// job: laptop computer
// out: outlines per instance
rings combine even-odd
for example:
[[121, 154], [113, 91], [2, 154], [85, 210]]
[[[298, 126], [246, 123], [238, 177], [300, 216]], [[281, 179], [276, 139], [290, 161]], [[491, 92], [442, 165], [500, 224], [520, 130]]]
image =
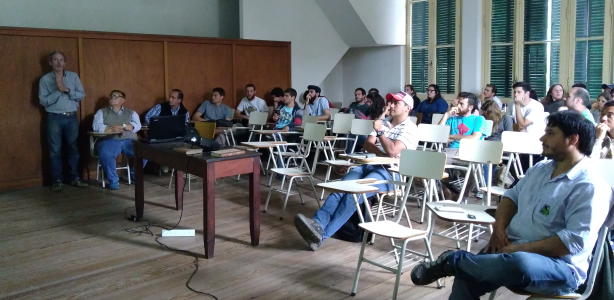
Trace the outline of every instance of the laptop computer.
[[150, 118], [149, 129], [147, 138], [139, 139], [143, 142], [148, 143], [160, 143], [177, 141], [183, 139], [185, 135], [185, 130], [186, 126], [185, 121], [185, 115], [178, 115], [174, 116], [159, 116]]

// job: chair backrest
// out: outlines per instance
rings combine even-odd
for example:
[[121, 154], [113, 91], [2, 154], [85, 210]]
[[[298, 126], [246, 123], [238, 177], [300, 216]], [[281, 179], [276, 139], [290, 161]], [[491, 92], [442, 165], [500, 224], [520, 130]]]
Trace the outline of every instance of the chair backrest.
[[541, 140], [539, 142], [540, 136], [530, 133], [525, 132], [507, 131], [503, 131], [501, 141], [504, 146], [503, 150], [506, 152], [526, 154], [542, 154], [543, 150]]
[[417, 124], [417, 117], [415, 116], [409, 116], [411, 122], [414, 122], [412, 123]]
[[399, 173], [408, 177], [417, 177], [427, 179], [441, 180], [444, 170], [446, 162], [446, 154], [442, 152], [421, 151], [417, 150], [403, 149], [400, 155]]
[[420, 124], [419, 124], [418, 127], [418, 140], [423, 142], [440, 143], [447, 143], [449, 138], [450, 128], [449, 126], [445, 125]]
[[436, 113], [432, 115], [432, 122], [431, 124], [435, 125], [439, 124], [439, 123], [443, 117], [445, 115], [443, 114]]
[[340, 109], [338, 108], [330, 108], [330, 120], [335, 120], [335, 115], [338, 114]]
[[326, 126], [322, 124], [318, 124], [308, 123], [309, 124], [305, 124], [305, 128], [303, 138], [304, 140], [309, 141], [322, 142], [325, 135], [326, 130]]
[[249, 122], [250, 125], [266, 125], [268, 114], [267, 112], [257, 112], [255, 111], [250, 113]]
[[196, 130], [201, 138], [214, 139], [215, 135], [216, 122], [196, 122], [194, 125]]
[[365, 136], [370, 135], [373, 130], [373, 120], [355, 119], [352, 121], [351, 128], [351, 134]]
[[317, 124], [318, 122], [318, 116], [303, 116], [302, 121], [303, 126], [308, 123]]
[[336, 134], [346, 134], [350, 132], [351, 131], [352, 123], [355, 118], [354, 114], [342, 114], [340, 113], [336, 115], [335, 121], [333, 125], [332, 131]]
[[478, 163], [485, 164], [497, 164], [501, 161], [501, 157], [503, 152], [503, 143], [496, 141], [491, 141], [468, 139], [463, 139], [460, 141], [459, 152], [459, 158], [462, 160]]
[[342, 108], [342, 104], [343, 106], [342, 102], [331, 102], [331, 104], [332, 104], [334, 108], [338, 109]]
[[494, 121], [490, 120], [486, 120], [485, 123], [485, 136], [491, 136], [492, 134], [493, 129]]
[[604, 180], [613, 188], [614, 188], [614, 176], [612, 176], [612, 170], [614, 170], [614, 160], [612, 159], [596, 159], [592, 160], [592, 162], [597, 168], [600, 172]]
[[589, 273], [585, 282], [586, 288], [582, 295], [581, 299], [587, 299], [591, 294], [593, 289], [597, 274], [600, 268], [599, 267], [603, 259], [605, 254], [604, 247], [609, 229], [606, 225], [600, 228], [597, 241], [596, 242], [594, 250], [593, 257], [591, 261], [589, 269]]

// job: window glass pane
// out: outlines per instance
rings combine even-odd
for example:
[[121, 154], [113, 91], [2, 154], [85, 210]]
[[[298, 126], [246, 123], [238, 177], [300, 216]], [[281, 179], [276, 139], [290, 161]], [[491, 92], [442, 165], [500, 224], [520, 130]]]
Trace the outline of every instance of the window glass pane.
[[533, 89], [537, 92], [538, 97], [544, 97], [547, 91], [546, 73], [547, 65], [547, 47], [546, 42], [542, 44], [532, 44], [524, 46], [523, 76], [523, 81], [529, 83]]
[[491, 43], [513, 43], [514, 23], [514, 1], [504, 0], [492, 0], [491, 37]]
[[428, 83], [428, 49], [411, 49], [411, 83], [416, 91], [416, 92], [421, 93], [425, 93], [427, 89]]
[[601, 91], [603, 60], [603, 40], [594, 40], [592, 41], [576, 41], [574, 65], [574, 82], [579, 83], [585, 83], [592, 98], [594, 100]]
[[511, 92], [513, 81], [513, 45], [505, 46], [493, 46], [491, 50], [491, 66], [490, 83], [497, 86], [498, 94], [499, 97], [511, 97]]
[[604, 32], [604, 20], [605, 0], [577, 0], [576, 7], [576, 38], [603, 36]]
[[436, 45], [450, 45], [455, 43], [456, 11], [456, 0], [437, 0], [437, 41]]
[[424, 46], [428, 46], [428, 32], [429, 16], [428, 11], [429, 7], [428, 1], [412, 3], [411, 30], [411, 47]]
[[437, 60], [436, 73], [436, 82], [439, 86], [442, 94], [455, 94], [455, 87], [454, 89], [455, 82], [455, 47], [445, 47], [443, 48], [438, 48], [436, 51]]

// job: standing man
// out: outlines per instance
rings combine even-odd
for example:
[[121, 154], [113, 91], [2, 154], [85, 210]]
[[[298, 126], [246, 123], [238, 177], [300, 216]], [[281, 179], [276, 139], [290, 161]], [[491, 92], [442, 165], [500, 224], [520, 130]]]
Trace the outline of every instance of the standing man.
[[497, 87], [493, 84], [487, 84], [479, 98], [479, 102], [480, 101], [478, 109], [481, 109], [481, 107], [485, 101], [490, 100], [491, 100], [495, 101], [498, 105], [501, 110], [503, 104], [501, 100], [496, 96], [497, 91]]
[[149, 124], [150, 118], [153, 117], [160, 116], [181, 115], [185, 115], [185, 122], [188, 123], [189, 119], [189, 113], [182, 103], [183, 97], [183, 92], [178, 89], [173, 89], [169, 94], [169, 99], [166, 103], [158, 104], [148, 111], [144, 119], [146, 124]]
[[64, 70], [66, 58], [62, 52], [55, 51], [48, 55], [48, 61], [53, 71], [42, 76], [39, 82], [39, 96], [40, 104], [46, 108], [46, 126], [47, 138], [50, 154], [50, 166], [53, 179], [52, 191], [56, 192], [62, 190], [63, 186], [62, 157], [62, 142], [66, 143], [68, 147], [68, 162], [70, 167], [71, 185], [84, 188], [89, 185], [81, 180], [78, 168], [80, 157], [77, 142], [79, 130], [77, 115], [79, 103], [86, 96], [78, 75], [73, 72]]
[[313, 85], [308, 85], [308, 93], [305, 99], [307, 108], [309, 115], [314, 116], [318, 116], [318, 121], [328, 121], [330, 118], [330, 107], [328, 101], [325, 97], [320, 97], [321, 88], [317, 86]]
[[232, 120], [232, 112], [230, 108], [226, 105], [222, 103], [225, 96], [225, 92], [223, 88], [218, 87], [213, 89], [212, 97], [212, 101], [205, 101], [202, 103], [193, 117], [193, 121], [205, 121], [228, 120]]
[[234, 113], [234, 119], [249, 120], [250, 113], [255, 111], [260, 112], [268, 112], [269, 110], [266, 102], [262, 99], [256, 96], [256, 88], [254, 84], [250, 83], [245, 86], [245, 97], [241, 100], [236, 109]]
[[587, 90], [579, 87], [576, 87], [571, 89], [567, 98], [565, 104], [570, 110], [576, 111], [580, 113], [588, 120], [596, 126], [596, 123], [592, 114], [587, 107], [591, 106], [590, 96]]
[[[95, 145], [97, 151], [101, 166], [109, 182], [109, 190], [115, 190], [119, 189], [119, 178], [117, 174], [116, 163], [117, 157], [122, 153], [130, 158], [134, 158], [134, 153], [132, 140], [138, 139], [136, 133], [142, 128], [138, 114], [134, 111], [123, 106], [125, 99], [125, 93], [118, 90], [113, 90], [109, 96], [109, 106], [105, 108], [98, 110], [94, 116], [93, 127], [93, 131], [97, 132], [112, 133], [116, 134], [99, 138]], [[134, 179], [134, 167], [130, 171], [130, 176]]]
[[355, 102], [351, 103], [349, 107], [351, 109], [357, 110], [361, 112], [365, 115], [367, 115], [367, 111], [370, 107], [371, 106], [366, 103], [366, 91], [362, 88], [357, 88], [355, 91]]
[[539, 135], [543, 134], [545, 127], [544, 118], [545, 120], [544, 108], [542, 104], [538, 101], [530, 98], [530, 94], [531, 88], [529, 84], [522, 82], [518, 82], [513, 85], [514, 95], [514, 101], [513, 105], [508, 105], [507, 114], [511, 116], [514, 122], [518, 124], [520, 131], [539, 134]]

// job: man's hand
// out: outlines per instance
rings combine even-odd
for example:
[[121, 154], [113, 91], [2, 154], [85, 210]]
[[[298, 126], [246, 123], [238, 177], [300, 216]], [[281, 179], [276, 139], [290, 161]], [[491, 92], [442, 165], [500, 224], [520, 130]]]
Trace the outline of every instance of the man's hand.
[[382, 119], [378, 119], [373, 122], [373, 128], [376, 132], [381, 131], [382, 125]]
[[61, 76], [57, 76], [56, 79], [56, 84], [59, 91], [63, 92], [67, 92], [68, 90], [68, 89], [63, 83], [63, 77]]
[[486, 99], [483, 93], [482, 92], [479, 96], [479, 99], [481, 103], [484, 103]]
[[282, 128], [281, 131], [289, 131], [289, 126], [286, 126]]
[[249, 116], [245, 115], [242, 115], [242, 118], [246, 120], [249, 120]]
[[131, 124], [126, 124], [125, 132], [126, 131], [132, 131], [134, 128], [135, 127]]
[[311, 98], [311, 97], [309, 94], [305, 96], [307, 97], [305, 98], [306, 102], [310, 102]]
[[454, 116], [458, 115], [458, 108], [457, 106], [454, 106], [450, 107], [447, 113], [450, 115]]
[[599, 139], [604, 139], [609, 130], [609, 126], [607, 124], [603, 123], [599, 123], [596, 127], [596, 138]]
[[505, 253], [509, 254], [517, 252], [524, 251], [521, 249], [521, 245], [515, 244], [510, 244], [500, 249], [501, 250], [497, 253]]
[[592, 104], [592, 110], [598, 109], [599, 104], [597, 103], [599, 102], [596, 102]]
[[484, 253], [498, 253], [504, 248], [509, 245], [511, 245], [505, 232], [505, 230], [501, 230], [501, 229], [498, 230], [495, 228], [488, 244], [484, 249]]
[[515, 106], [516, 105], [520, 106], [522, 103], [524, 99], [522, 96], [515, 96], [514, 99]]

